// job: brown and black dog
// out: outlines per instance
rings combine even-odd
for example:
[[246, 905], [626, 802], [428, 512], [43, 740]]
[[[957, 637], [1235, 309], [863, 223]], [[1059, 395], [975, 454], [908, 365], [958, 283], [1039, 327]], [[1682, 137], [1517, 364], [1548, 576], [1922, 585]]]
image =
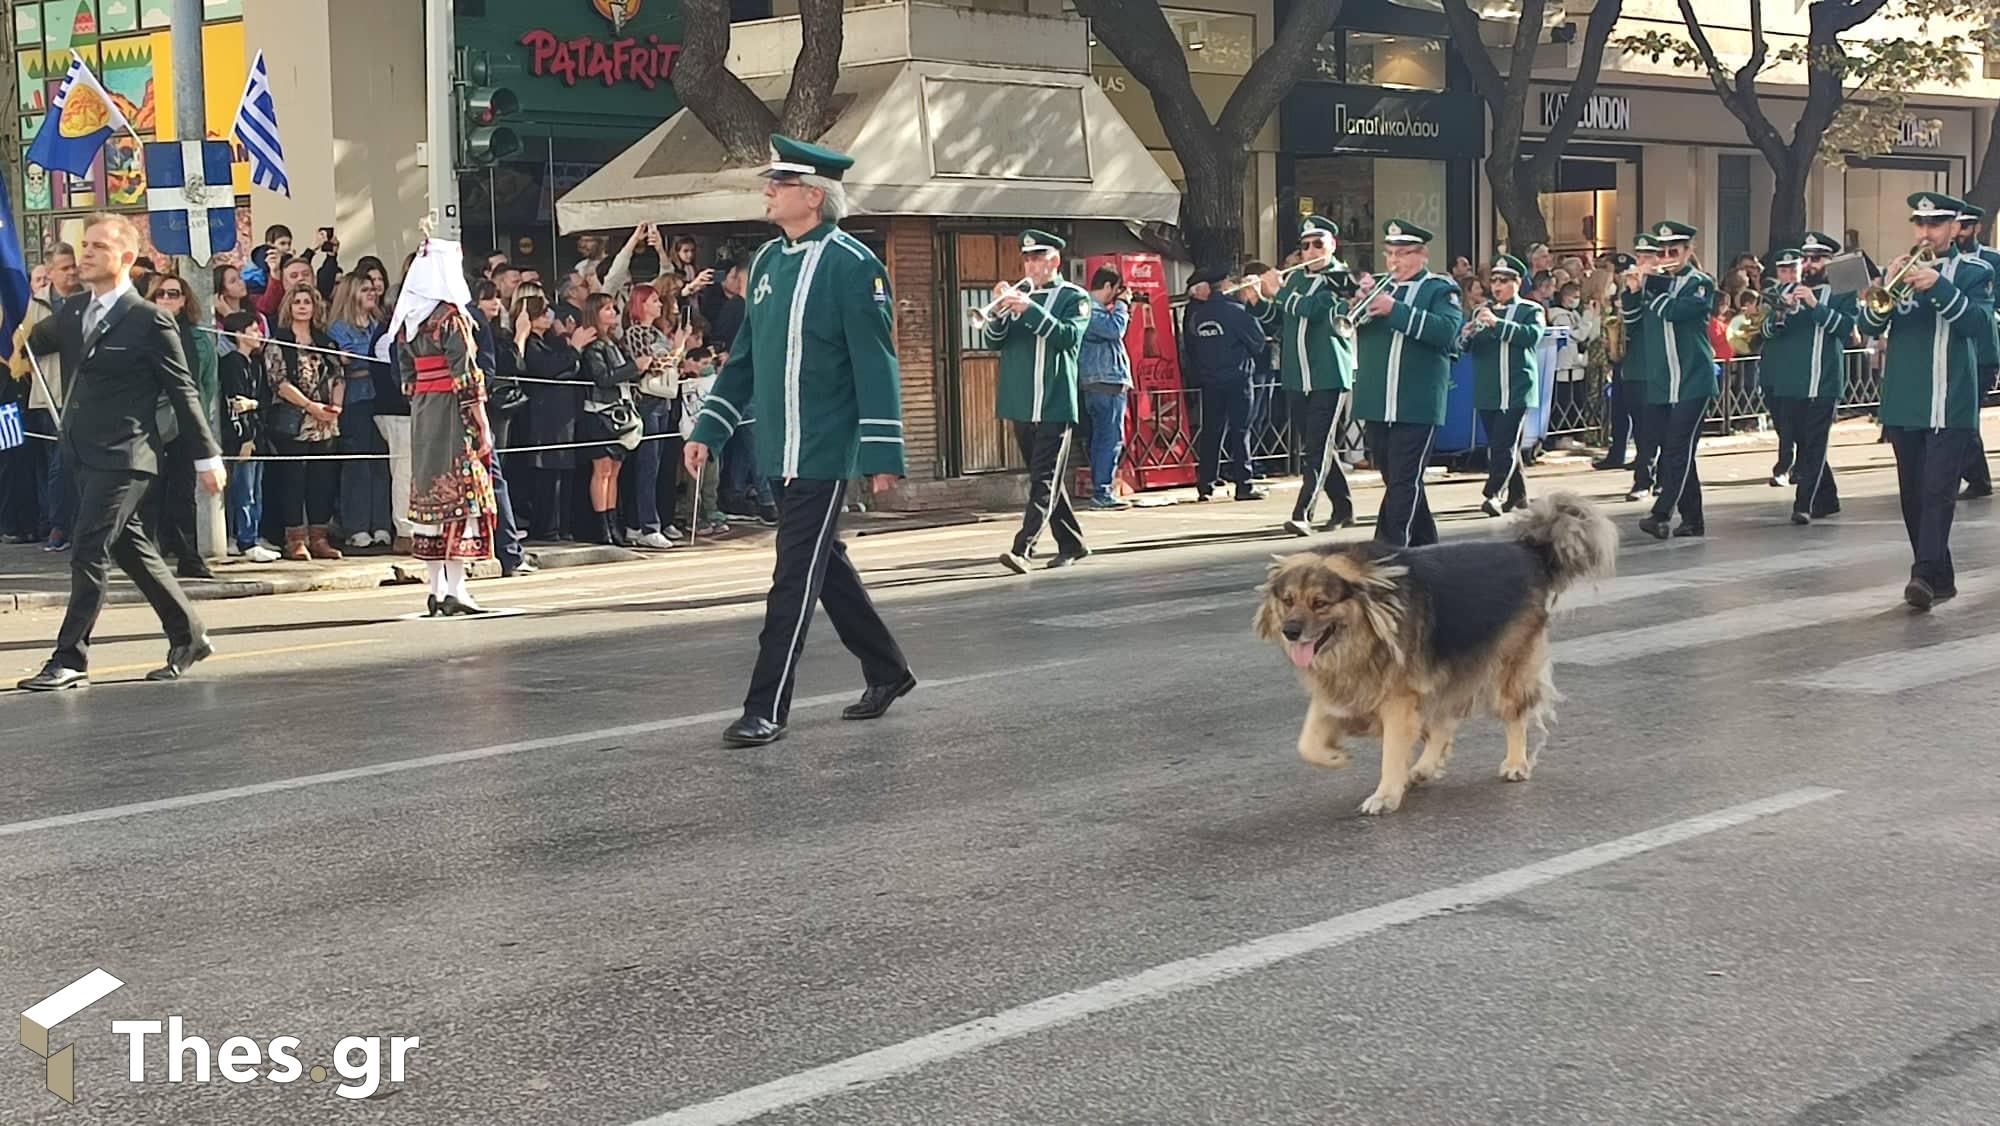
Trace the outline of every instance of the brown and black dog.
[[[1407, 788], [1442, 776], [1459, 725], [1479, 712], [1495, 715], [1505, 726], [1507, 748], [1501, 778], [1524, 782], [1532, 771], [1528, 726], [1544, 727], [1558, 697], [1552, 685], [1547, 628], [1555, 597], [1578, 581], [1610, 574], [1615, 566], [1617, 532], [1609, 520], [1578, 494], [1557, 491], [1535, 502], [1517, 519], [1511, 540], [1470, 541], [1397, 551], [1377, 544], [1333, 545], [1280, 558], [1271, 565], [1254, 626], [1259, 636], [1280, 644], [1294, 665], [1311, 701], [1297, 745], [1302, 759], [1331, 769], [1349, 765], [1343, 737], [1380, 735], [1383, 747], [1380, 783], [1360, 811], [1373, 815], [1398, 809]], [[1425, 742], [1424, 754], [1412, 765], [1411, 756], [1419, 739]]]

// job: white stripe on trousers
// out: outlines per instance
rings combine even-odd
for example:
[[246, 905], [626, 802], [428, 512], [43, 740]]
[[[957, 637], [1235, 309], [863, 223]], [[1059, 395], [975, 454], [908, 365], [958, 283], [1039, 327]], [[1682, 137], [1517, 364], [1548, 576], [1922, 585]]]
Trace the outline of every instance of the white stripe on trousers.
[[[1061, 489], [1063, 473], [1067, 463], [1067, 453], [1072, 427], [1066, 426], [1060, 443], [1050, 487], [1049, 500], [1044, 509], [1040, 526], [1037, 530], [1034, 537], [1025, 547], [1031, 552], [1039, 541], [1042, 532], [1047, 531], [1053, 536], [1050, 526], [1054, 508], [1063, 495]], [[1061, 542], [1057, 536], [1059, 551]], [[1035, 452], [1031, 446], [1031, 454]]]
[[1341, 408], [1347, 393], [1343, 392], [1337, 394], [1334, 412], [1330, 420], [1322, 447], [1319, 470], [1312, 494], [1306, 497], [1303, 518], [1305, 523], [1310, 524], [1320, 495], [1325, 492], [1328, 474], [1337, 446], [1337, 439], [1342, 413]]
[[[1684, 495], [1688, 480], [1692, 473], [1696, 448], [1701, 430], [1701, 419], [1698, 418], [1690, 436], [1682, 480], [1674, 495], [1674, 499], [1668, 504], [1667, 518], [1671, 520]], [[1671, 423], [1673, 407], [1680, 404], [1674, 404], [1669, 407], [1668, 421]]]
[[780, 722], [778, 714], [785, 698], [785, 690], [799, 657], [799, 638], [818, 600], [814, 590], [814, 570], [826, 557], [825, 540], [843, 503], [846, 481], [839, 481], [832, 490], [830, 505], [815, 543], [809, 565], [798, 619], [786, 652], [785, 665], [773, 697], [772, 713], [768, 719], [775, 724]]
[[[1522, 474], [1520, 451], [1521, 440], [1524, 435], [1528, 412], [1537, 408], [1524, 406], [1522, 416], [1517, 425], [1517, 431], [1509, 450], [1510, 473], [1501, 482], [1502, 491], [1510, 491], [1515, 476]], [[1525, 483], [1523, 479], [1523, 488], [1525, 491]]]
[[1428, 461], [1428, 454], [1433, 444], [1437, 428], [1433, 426], [1427, 437], [1425, 446], [1421, 455], [1416, 461], [1415, 492], [1406, 521], [1403, 537], [1404, 541], [1402, 546], [1406, 548], [1410, 546], [1410, 534], [1417, 508], [1424, 503], [1423, 482], [1424, 471]]

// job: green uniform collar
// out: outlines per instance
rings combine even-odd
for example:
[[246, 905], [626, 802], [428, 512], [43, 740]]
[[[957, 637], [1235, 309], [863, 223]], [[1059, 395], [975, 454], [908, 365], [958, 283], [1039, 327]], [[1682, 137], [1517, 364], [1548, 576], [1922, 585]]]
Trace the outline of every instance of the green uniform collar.
[[796, 240], [786, 237], [787, 245], [796, 246], [825, 239], [838, 229], [837, 225], [831, 221], [823, 222]]

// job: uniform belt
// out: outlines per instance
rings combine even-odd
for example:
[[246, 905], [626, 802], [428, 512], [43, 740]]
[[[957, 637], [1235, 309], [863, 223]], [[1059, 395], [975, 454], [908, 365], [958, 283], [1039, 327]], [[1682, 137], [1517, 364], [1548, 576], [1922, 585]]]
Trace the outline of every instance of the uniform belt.
[[447, 394], [454, 393], [456, 389], [455, 380], [448, 374], [439, 376], [423, 375], [415, 381], [412, 394]]

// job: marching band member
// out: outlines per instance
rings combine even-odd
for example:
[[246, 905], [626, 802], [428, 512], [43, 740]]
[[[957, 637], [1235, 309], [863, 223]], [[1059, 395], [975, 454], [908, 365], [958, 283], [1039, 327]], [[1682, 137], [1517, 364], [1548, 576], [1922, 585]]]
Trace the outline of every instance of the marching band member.
[[1089, 293], [1060, 276], [1062, 238], [1030, 229], [1020, 236], [1021, 255], [1029, 286], [1018, 290], [1003, 284], [995, 287], [997, 311], [984, 328], [985, 341], [1001, 354], [996, 396], [998, 417], [1011, 423], [1029, 474], [1029, 493], [1021, 524], [1008, 551], [999, 556], [999, 563], [1018, 574], [1026, 574], [1037, 542], [1045, 525], [1053, 532], [1059, 552], [1046, 566], [1057, 569], [1089, 555], [1062, 476], [1067, 468], [1070, 437], [1078, 418], [1078, 361], [1091, 318]]
[[1451, 278], [1427, 270], [1432, 232], [1400, 218], [1385, 223], [1382, 241], [1389, 274], [1372, 295], [1358, 295], [1349, 315], [1356, 321], [1357, 370], [1353, 400], [1355, 416], [1367, 424], [1369, 448], [1383, 477], [1385, 492], [1376, 527], [1376, 541], [1395, 548], [1436, 543], [1438, 536], [1424, 490], [1424, 475], [1436, 430], [1445, 418], [1450, 366], [1464, 318], [1459, 289]]
[[1646, 309], [1642, 283], [1659, 268], [1660, 244], [1649, 232], [1636, 236], [1631, 266], [1621, 270], [1622, 288], [1618, 290], [1619, 314], [1627, 352], [1620, 371], [1617, 396], [1630, 406], [1636, 458], [1633, 484], [1626, 501], [1642, 501], [1657, 491], [1657, 468], [1660, 440], [1653, 412], [1647, 400], [1653, 367], [1662, 361], [1648, 350], [1648, 334], [1645, 329]]
[[1959, 481], [1971, 452], [1979, 421], [1978, 341], [1992, 330], [1994, 308], [1973, 295], [1990, 292], [1994, 270], [1976, 256], [1961, 254], [1956, 244], [1957, 218], [1965, 207], [1960, 200], [1932, 193], [1916, 193], [1907, 198], [1919, 248], [1930, 260], [1913, 262], [1907, 255], [1892, 263], [1885, 278], [1894, 307], [1884, 316], [1862, 304], [1858, 322], [1864, 335], [1887, 337], [1880, 418], [1896, 456], [1901, 507], [1914, 558], [1904, 601], [1920, 612], [1957, 594], [1949, 542]]
[[[1701, 487], [1696, 462], [1696, 446], [1705, 414], [1719, 387], [1709, 327], [1714, 297], [1714, 282], [1691, 262], [1691, 246], [1697, 228], [1672, 220], [1655, 224], [1654, 235], [1661, 247], [1660, 269], [1644, 278], [1646, 352], [1650, 362], [1648, 401], [1659, 447], [1658, 494], [1652, 512], [1640, 522], [1641, 529], [1656, 538], [1705, 535]], [[1669, 533], [1674, 509], [1680, 509], [1681, 525]]]
[[1343, 398], [1352, 386], [1354, 363], [1352, 339], [1335, 324], [1334, 312], [1342, 298], [1352, 298], [1352, 281], [1335, 257], [1339, 230], [1333, 222], [1315, 214], [1304, 219], [1300, 235], [1300, 266], [1280, 287], [1276, 270], [1263, 273], [1260, 287], [1270, 306], [1282, 314], [1280, 381], [1287, 395], [1290, 416], [1305, 439], [1301, 490], [1286, 528], [1297, 536], [1310, 535], [1312, 511], [1322, 490], [1333, 504], [1323, 531], [1353, 525], [1355, 516], [1349, 487], [1338, 458], [1337, 425]]
[[[1539, 406], [1537, 351], [1545, 331], [1545, 310], [1538, 304], [1519, 295], [1525, 264], [1518, 259], [1501, 254], [1489, 270], [1495, 300], [1476, 311], [1466, 325], [1465, 349], [1474, 359], [1476, 406], [1487, 437], [1489, 469], [1481, 510], [1491, 518], [1527, 504], [1527, 491], [1521, 465], [1521, 440], [1529, 412]], [[1503, 490], [1507, 493], [1504, 509], [1499, 498]]]
[[[2000, 252], [1978, 243], [1979, 230], [1985, 216], [1984, 209], [1968, 203], [1960, 213], [1958, 246], [1961, 254], [1980, 258], [2000, 276]], [[1960, 499], [1979, 499], [1993, 496], [1992, 479], [1980, 430], [1976, 425], [1973, 432], [1973, 455], [1962, 475], [1967, 487], [1960, 493]], [[1994, 388], [1996, 375], [2000, 375], [2000, 322], [1996, 322], [1995, 331], [1985, 340], [1978, 342], [1983, 350], [1978, 373], [1978, 389], [1982, 396]], [[1989, 302], [1996, 295], [1988, 293]]]
[[1845, 343], [1855, 324], [1857, 309], [1854, 294], [1834, 295], [1823, 274], [1829, 257], [1841, 251], [1841, 244], [1820, 232], [1807, 232], [1800, 250], [1783, 250], [1776, 261], [1779, 284], [1772, 291], [1772, 306], [1765, 323], [1760, 375], [1780, 432], [1789, 435], [1797, 448], [1791, 473], [1795, 491], [1791, 520], [1802, 526], [1840, 511], [1839, 496], [1828, 454], [1830, 431], [1845, 386]]

